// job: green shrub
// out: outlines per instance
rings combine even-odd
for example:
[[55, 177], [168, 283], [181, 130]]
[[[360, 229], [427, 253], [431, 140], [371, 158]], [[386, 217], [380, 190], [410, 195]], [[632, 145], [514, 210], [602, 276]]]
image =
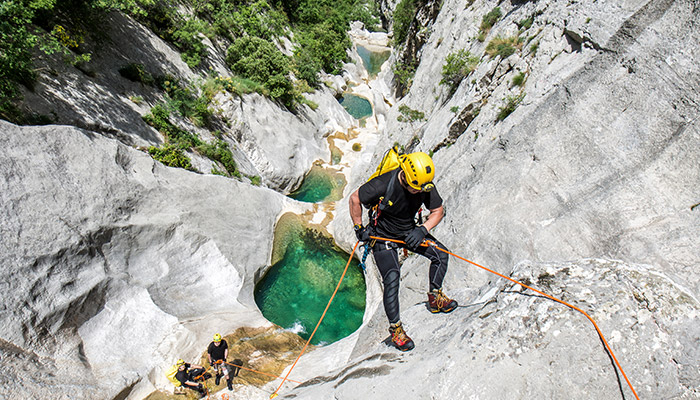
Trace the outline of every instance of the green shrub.
[[478, 40], [482, 42], [484, 41], [486, 36], [491, 29], [500, 18], [502, 14], [500, 7], [494, 7], [493, 9], [482, 17], [482, 21], [480, 25]]
[[506, 58], [511, 55], [515, 53], [516, 50], [522, 48], [523, 39], [519, 37], [515, 36], [511, 37], [505, 37], [497, 36], [489, 42], [489, 43], [486, 47], [485, 51], [490, 57], [501, 56], [502, 58]]
[[459, 111], [459, 107], [458, 106], [454, 106], [450, 108], [450, 111], [454, 113], [457, 113]]
[[500, 107], [495, 121], [502, 121], [513, 112], [522, 101], [525, 96], [525, 93], [522, 93], [516, 96], [508, 96], [505, 100], [504, 106]]
[[532, 25], [534, 21], [532, 16], [525, 19], [519, 21], [517, 24], [520, 29], [525, 29], [525, 30], [529, 29]]
[[254, 37], [244, 37], [238, 39], [228, 48], [226, 62], [234, 73], [262, 84], [269, 90], [270, 97], [281, 100], [287, 106], [292, 106], [293, 94], [292, 85], [288, 77], [289, 71], [289, 59], [281, 53], [274, 44], [266, 40]]
[[459, 83], [475, 69], [479, 61], [477, 57], [472, 56], [469, 51], [463, 49], [454, 53], [450, 53], [446, 58], [445, 63], [442, 68], [442, 79], [440, 82], [441, 85], [448, 85], [454, 88], [459, 85]]
[[394, 40], [397, 45], [401, 45], [406, 39], [410, 25], [414, 18], [417, 10], [416, 0], [401, 0], [396, 6], [393, 15], [394, 23], [393, 27], [394, 35]]
[[525, 73], [521, 72], [519, 73], [513, 77], [512, 82], [513, 86], [521, 86], [524, 84], [525, 80]]
[[177, 24], [171, 36], [172, 41], [181, 52], [181, 57], [187, 64], [190, 68], [194, 68], [198, 66], [207, 55], [207, 50], [201, 39], [200, 34], [205, 28], [203, 22], [196, 19], [187, 19], [182, 22]]
[[[312, 84], [316, 83], [315, 77], [310, 80], [311, 74], [315, 75], [321, 69], [331, 74], [336, 74], [340, 72], [343, 62], [347, 61], [348, 57], [346, 51], [352, 44], [349, 37], [346, 32], [348, 26], [341, 30], [330, 21], [328, 21], [305, 27], [296, 37], [300, 47], [295, 52], [294, 60], [300, 70], [308, 70], [300, 77]], [[321, 68], [312, 72], [319, 67]]]
[[151, 113], [142, 117], [145, 122], [156, 129], [164, 135], [166, 139], [166, 143], [170, 144], [184, 150], [200, 145], [202, 142], [198, 136], [178, 127], [171, 123], [169, 119], [170, 113], [164, 105], [156, 105], [151, 109]]
[[171, 76], [158, 77], [155, 81], [156, 86], [165, 91], [166, 95], [166, 104], [169, 110], [177, 112], [183, 117], [188, 119], [194, 124], [199, 127], [207, 126], [211, 124], [212, 113], [209, 107], [211, 98], [207, 97], [206, 92], [201, 96], [196, 94], [196, 89], [181, 84], [179, 80]]
[[247, 177], [251, 180], [251, 184], [255, 186], [260, 186], [261, 184], [261, 177], [256, 175], [252, 175], [254, 176], [249, 176]]
[[155, 159], [167, 166], [182, 168], [188, 170], [194, 171], [190, 160], [181, 148], [171, 144], [165, 144], [162, 148], [152, 146], [148, 148], [148, 153]]
[[366, 29], [373, 32], [381, 29], [381, 22], [379, 16], [378, 18], [379, 12], [376, 1], [356, 1], [349, 14], [349, 21], [362, 21]]
[[416, 66], [401, 63], [397, 63], [393, 65], [392, 70], [396, 78], [401, 85], [405, 87], [406, 90], [410, 89], [416, 70]]
[[237, 171], [237, 167], [231, 151], [228, 144], [225, 141], [216, 139], [213, 143], [203, 143], [197, 146], [196, 149], [199, 153], [210, 159], [218, 162], [222, 164], [226, 170], [229, 176], [235, 175]]
[[137, 63], [130, 63], [125, 66], [119, 69], [118, 71], [122, 77], [134, 82], [139, 82], [148, 85], [152, 85], [155, 81], [152, 75], [145, 70], [143, 64]]
[[213, 97], [214, 93], [220, 90], [225, 90], [232, 94], [237, 95], [256, 93], [267, 96], [269, 92], [264, 85], [253, 80], [234, 76], [225, 78], [221, 77], [216, 77], [206, 81], [203, 87], [203, 89], [207, 96]]
[[530, 52], [531, 52], [533, 56], [537, 54], [536, 53], [538, 49], [539, 45], [539, 41], [534, 43], [530, 46]]
[[425, 120], [425, 116], [424, 113], [417, 110], [412, 109], [406, 105], [401, 105], [397, 110], [402, 114], [397, 117], [397, 121], [402, 122], [413, 122], [418, 121]]

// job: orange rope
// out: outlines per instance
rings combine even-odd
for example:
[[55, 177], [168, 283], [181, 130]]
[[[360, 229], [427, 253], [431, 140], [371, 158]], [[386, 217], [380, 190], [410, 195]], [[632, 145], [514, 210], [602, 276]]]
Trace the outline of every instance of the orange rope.
[[[556, 298], [515, 280], [502, 274], [485, 267], [437, 246], [435, 242], [426, 240], [420, 245], [424, 247], [432, 246], [441, 251], [471, 264], [489, 272], [533, 291], [541, 295], [571, 308], [581, 313], [592, 323], [603, 342], [626, 381], [637, 400], [640, 400], [635, 390], [611, 348], [605, 338], [602, 332], [596, 323], [586, 312], [581, 309], [562, 300]], [[386, 241], [403, 244], [406, 243], [403, 241], [386, 238], [371, 236], [371, 239]]]
[[[285, 378], [271, 374], [260, 371], [258, 371], [244, 367], [240, 365], [232, 364], [228, 362], [225, 362], [225, 364], [243, 369], [249, 371], [261, 374], [278, 379], [285, 379]], [[286, 380], [299, 384], [301, 384], [301, 382], [290, 379], [286, 379]]]
[[281, 379], [289, 381], [297, 384], [301, 384], [301, 382], [295, 380], [284, 378], [260, 371], [255, 370], [244, 367], [243, 366], [229, 363], [222, 360], [217, 360], [214, 364], [205, 369], [203, 373], [195, 377], [195, 382], [200, 379], [202, 382], [206, 392], [207, 399], [209, 399], [211, 394], [204, 378], [204, 375], [208, 372], [215, 370], [214, 365], [225, 363], [225, 364], [233, 366], [249, 371], [268, 376], [277, 379]]
[[336, 287], [316, 326], [313, 331], [300, 353], [278, 387], [272, 394], [270, 397], [270, 399], [277, 397], [277, 393], [288, 377], [296, 365], [299, 359], [304, 353], [311, 340], [319, 327], [337, 292], [343, 280], [346, 273], [351, 262], [355, 252], [359, 244], [359, 241], [355, 243], [355, 244], [344, 270]]

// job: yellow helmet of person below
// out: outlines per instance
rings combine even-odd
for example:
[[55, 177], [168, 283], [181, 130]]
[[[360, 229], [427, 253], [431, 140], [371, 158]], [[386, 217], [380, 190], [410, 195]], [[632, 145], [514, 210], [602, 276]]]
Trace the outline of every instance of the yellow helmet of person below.
[[178, 359], [176, 365], [179, 366], [186, 364], [184, 363], [186, 362], [182, 359]]
[[213, 340], [215, 342], [220, 342], [222, 339], [221, 335], [217, 333], [217, 334], [214, 335]]
[[432, 160], [430, 156], [423, 152], [416, 152], [400, 156], [400, 166], [404, 173], [407, 184], [412, 188], [419, 191], [428, 192], [434, 188], [432, 181], [435, 174], [435, 168]]

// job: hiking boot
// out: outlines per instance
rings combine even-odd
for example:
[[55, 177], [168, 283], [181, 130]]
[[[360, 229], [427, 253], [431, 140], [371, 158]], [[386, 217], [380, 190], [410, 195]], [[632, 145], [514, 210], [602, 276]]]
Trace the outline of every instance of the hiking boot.
[[229, 391], [233, 391], [232, 382], [232, 380], [227, 380], [227, 386]]
[[459, 304], [454, 300], [449, 298], [443, 293], [441, 289], [435, 289], [428, 293], [428, 302], [429, 308], [432, 313], [437, 313], [441, 312], [448, 313], [454, 310]]
[[215, 379], [215, 384], [218, 385], [219, 385], [221, 378], [222, 375], [221, 375], [217, 373]]
[[409, 338], [402, 326], [401, 322], [399, 322], [395, 325], [390, 325], [389, 331], [391, 334], [391, 339], [392, 343], [395, 347], [401, 351], [411, 351], [414, 347], [414, 343], [410, 337]]

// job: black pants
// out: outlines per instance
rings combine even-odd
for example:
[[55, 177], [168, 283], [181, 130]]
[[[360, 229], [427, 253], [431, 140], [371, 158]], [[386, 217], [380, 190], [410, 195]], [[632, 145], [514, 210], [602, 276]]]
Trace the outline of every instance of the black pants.
[[[398, 253], [396, 249], [406, 247], [403, 245], [390, 242], [376, 242], [372, 249], [375, 262], [383, 279], [384, 292], [383, 297], [383, 301], [385, 312], [390, 323], [395, 323], [400, 320], [399, 305], [399, 297], [400, 265], [398, 259]], [[449, 255], [432, 246], [415, 248], [410, 250], [413, 252], [429, 259], [430, 263], [429, 274], [430, 290], [441, 288], [447, 270]], [[447, 250], [446, 247], [429, 234], [426, 239], [434, 241], [438, 247]]]

